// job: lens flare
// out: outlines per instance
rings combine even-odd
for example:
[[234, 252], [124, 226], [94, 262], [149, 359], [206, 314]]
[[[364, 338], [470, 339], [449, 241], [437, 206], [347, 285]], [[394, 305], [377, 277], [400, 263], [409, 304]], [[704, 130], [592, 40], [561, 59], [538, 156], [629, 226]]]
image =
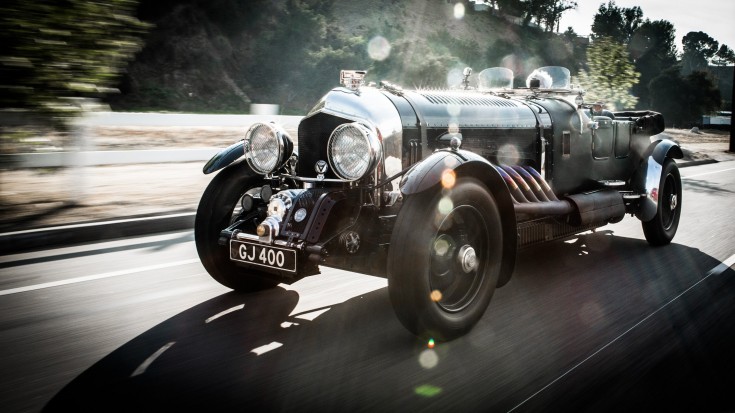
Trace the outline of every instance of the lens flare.
[[436, 367], [438, 364], [439, 359], [437, 353], [432, 349], [426, 349], [422, 351], [419, 357], [419, 364], [425, 369], [430, 369]]
[[369, 42], [367, 48], [368, 54], [371, 59], [378, 61], [382, 61], [389, 57], [391, 50], [391, 46], [387, 39], [381, 36], [374, 36]]
[[460, 20], [465, 16], [465, 5], [461, 3], [456, 3], [454, 6], [454, 15], [455, 19]]
[[434, 253], [436, 256], [441, 257], [445, 255], [449, 251], [450, 245], [449, 243], [446, 239], [442, 238], [438, 238], [440, 239], [436, 239], [433, 245]]
[[452, 156], [448, 156], [444, 158], [443, 163], [446, 169], [453, 169], [458, 166], [460, 164], [456, 157]]
[[433, 349], [435, 346], [435, 342], [433, 338], [429, 339], [429, 340], [427, 345], [429, 349]]
[[453, 103], [449, 103], [446, 107], [448, 115], [453, 118], [456, 118], [460, 116], [462, 109], [461, 105]]
[[425, 397], [432, 397], [441, 393], [442, 389], [439, 387], [426, 384], [418, 387], [414, 390], [416, 394]]
[[504, 163], [512, 165], [517, 164], [520, 159], [520, 155], [518, 149], [515, 145], [511, 144], [507, 144], [500, 147], [498, 151], [498, 158], [503, 160], [503, 164]]
[[456, 174], [454, 170], [448, 169], [442, 173], [441, 181], [443, 188], [449, 189], [453, 188], [456, 182]]
[[585, 325], [590, 326], [595, 326], [601, 324], [602, 320], [604, 319], [605, 315], [604, 309], [598, 303], [594, 302], [588, 302], [583, 305], [579, 311], [579, 318]]
[[456, 67], [451, 69], [447, 72], [446, 79], [446, 86], [449, 88], [456, 88], [460, 86], [462, 82], [463, 78], [462, 69], [461, 67]]
[[439, 201], [438, 206], [438, 210], [442, 215], [446, 215], [450, 213], [453, 209], [453, 204], [452, 200], [448, 197], [444, 197]]

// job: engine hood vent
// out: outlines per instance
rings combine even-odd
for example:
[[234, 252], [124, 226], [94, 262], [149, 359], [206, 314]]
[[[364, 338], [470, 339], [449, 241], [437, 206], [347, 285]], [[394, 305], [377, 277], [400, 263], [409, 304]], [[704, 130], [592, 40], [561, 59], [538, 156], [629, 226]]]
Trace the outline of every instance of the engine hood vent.
[[427, 126], [431, 128], [445, 128], [451, 123], [455, 123], [461, 128], [536, 128], [537, 120], [532, 111], [528, 106], [521, 102], [500, 97], [473, 92], [437, 91], [424, 91], [416, 92], [404, 91], [404, 97], [408, 99], [416, 112], [421, 114], [425, 120]]
[[463, 95], [444, 93], [421, 93], [421, 95], [433, 104], [442, 105], [446, 105], [450, 104], [459, 105], [485, 106], [490, 107], [519, 107], [518, 103], [507, 99], [490, 96], [476, 95]]

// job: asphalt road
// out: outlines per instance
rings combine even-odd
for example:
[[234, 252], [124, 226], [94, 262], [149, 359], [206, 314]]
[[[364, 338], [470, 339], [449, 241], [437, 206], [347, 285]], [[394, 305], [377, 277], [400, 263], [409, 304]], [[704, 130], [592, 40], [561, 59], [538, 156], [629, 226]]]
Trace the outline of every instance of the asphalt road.
[[644, 242], [640, 224], [634, 217], [567, 241], [526, 249], [520, 254], [513, 280], [496, 292], [484, 318], [467, 336], [432, 348], [405, 331], [393, 314], [383, 279], [328, 269], [323, 274], [262, 293], [243, 295], [232, 293], [209, 278], [198, 261], [190, 231], [0, 257], [0, 410], [4, 412], [73, 411], [392, 411], [735, 411], [735, 270], [735, 219], [735, 161], [681, 169], [684, 185], [683, 216], [673, 245], [653, 249]]

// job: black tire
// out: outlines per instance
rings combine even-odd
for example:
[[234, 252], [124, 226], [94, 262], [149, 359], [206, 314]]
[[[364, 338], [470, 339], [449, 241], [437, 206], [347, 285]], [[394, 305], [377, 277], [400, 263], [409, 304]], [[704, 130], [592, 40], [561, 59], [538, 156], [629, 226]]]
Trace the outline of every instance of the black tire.
[[[400, 212], [392, 235], [388, 261], [388, 289], [392, 305], [399, 320], [408, 330], [425, 339], [451, 340], [468, 332], [484, 314], [496, 287], [501, 267], [503, 238], [500, 215], [496, 202], [485, 186], [476, 179], [460, 179], [452, 190], [432, 191], [407, 197]], [[476, 256], [475, 265], [471, 266], [470, 247]]]
[[667, 158], [662, 168], [662, 173], [659, 188], [659, 194], [657, 212], [653, 219], [647, 222], [642, 222], [642, 225], [645, 237], [649, 244], [653, 246], [661, 246], [669, 244], [675, 236], [678, 226], [681, 214], [682, 206], [682, 188], [680, 174], [676, 163], [671, 159]]
[[218, 241], [221, 231], [229, 226], [233, 221], [233, 212], [243, 194], [249, 189], [258, 185], [261, 180], [260, 176], [254, 176], [243, 166], [237, 164], [224, 169], [214, 177], [204, 192], [199, 203], [195, 219], [195, 242], [198, 254], [203, 265], [213, 279], [225, 286], [239, 292], [252, 292], [275, 287], [279, 283], [272, 279], [267, 278], [267, 274], [260, 271], [240, 267], [232, 263], [229, 258], [229, 246], [218, 245]]

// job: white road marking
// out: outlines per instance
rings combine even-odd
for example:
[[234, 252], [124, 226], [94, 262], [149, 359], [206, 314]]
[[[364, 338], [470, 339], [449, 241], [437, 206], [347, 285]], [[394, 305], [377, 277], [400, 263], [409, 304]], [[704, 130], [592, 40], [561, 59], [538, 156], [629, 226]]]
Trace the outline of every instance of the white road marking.
[[227, 314], [237, 311], [241, 310], [244, 308], [245, 304], [240, 304], [240, 305], [232, 307], [232, 308], [225, 310], [206, 319], [204, 323], [209, 323]]
[[713, 174], [724, 172], [728, 171], [735, 170], [735, 168], [729, 168], [727, 169], [721, 170], [708, 172], [692, 175], [684, 177], [681, 178], [684, 179], [689, 179], [695, 177], [703, 176]]
[[138, 273], [143, 272], [156, 270], [195, 263], [199, 263], [199, 259], [184, 260], [129, 269], [116, 271], [93, 275], [79, 277], [28, 286], [9, 289], [0, 291], [0, 296], [25, 292], [54, 287], [83, 282], [96, 280], [113, 277]]
[[250, 352], [254, 353], [258, 356], [283, 346], [283, 344], [275, 341], [263, 346], [261, 346], [250, 351]]
[[649, 319], [676, 301], [701, 283], [705, 281], [711, 276], [716, 276], [721, 274], [735, 264], [735, 254], [733, 254], [717, 266], [707, 272], [705, 276], [681, 293], [647, 316], [634, 325], [614, 339], [600, 348], [596, 351], [572, 367], [564, 373], [508, 411], [509, 412], [514, 411], [539, 394], [563, 378], [571, 373], [582, 365], [610, 346], [635, 329]]
[[735, 264], [735, 254], [734, 254], [721, 263], [716, 267], [711, 270], [707, 273], [706, 277], [708, 277], [712, 275], [719, 275], [726, 271], [727, 269]]
[[169, 342], [154, 353], [150, 356], [132, 373], [130, 377], [134, 377], [143, 374], [152, 363], [161, 355], [172, 346], [176, 343], [174, 342]]

